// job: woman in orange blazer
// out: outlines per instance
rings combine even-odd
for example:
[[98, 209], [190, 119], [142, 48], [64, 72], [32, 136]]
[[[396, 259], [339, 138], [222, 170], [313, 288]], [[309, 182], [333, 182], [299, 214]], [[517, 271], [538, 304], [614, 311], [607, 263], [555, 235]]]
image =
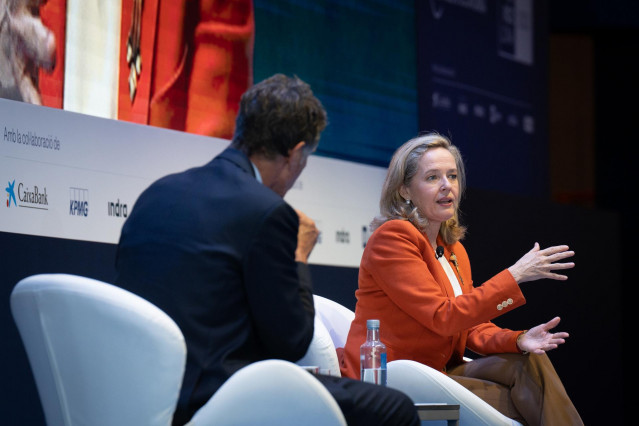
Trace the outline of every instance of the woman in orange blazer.
[[[397, 150], [390, 163], [380, 202], [381, 213], [372, 223], [373, 232], [366, 245], [360, 266], [355, 315], [344, 350], [341, 371], [345, 377], [359, 378], [359, 349], [366, 336], [366, 319], [380, 319], [388, 361], [399, 359], [414, 360], [445, 372], [506, 415], [528, 424], [583, 424], [545, 352], [563, 344], [568, 333], [551, 331], [560, 321], [559, 317], [526, 331], [515, 331], [497, 327], [491, 320], [524, 304], [525, 299], [519, 287], [520, 283], [546, 278], [564, 281], [567, 277], [553, 271], [575, 267], [573, 262], [555, 263], [575, 255], [564, 245], [540, 249], [538, 243], [516, 263], [477, 287], [473, 286], [468, 256], [460, 241], [466, 230], [459, 224], [457, 212], [465, 178], [461, 155], [448, 139], [438, 134], [426, 134], [408, 141]], [[467, 363], [462, 360], [466, 348], [486, 356]]]

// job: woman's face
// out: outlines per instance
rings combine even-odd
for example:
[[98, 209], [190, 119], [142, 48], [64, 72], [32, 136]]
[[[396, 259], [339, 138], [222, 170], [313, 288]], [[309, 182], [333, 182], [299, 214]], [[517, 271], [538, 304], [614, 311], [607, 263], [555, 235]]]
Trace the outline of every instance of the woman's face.
[[404, 186], [400, 189], [400, 193], [405, 199], [409, 199], [418, 209], [421, 214], [427, 218], [431, 225], [436, 226], [449, 219], [454, 215], [459, 193], [459, 185], [455, 160], [453, 156], [447, 149], [439, 147], [427, 150], [418, 161], [418, 168], [417, 172], [408, 186]]

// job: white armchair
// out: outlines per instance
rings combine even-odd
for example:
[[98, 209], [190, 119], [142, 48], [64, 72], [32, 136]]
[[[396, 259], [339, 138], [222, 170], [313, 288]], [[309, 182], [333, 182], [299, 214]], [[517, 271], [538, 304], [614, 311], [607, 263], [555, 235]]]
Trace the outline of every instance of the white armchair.
[[314, 327], [314, 335], [305, 356], [295, 363], [299, 366], [314, 366], [319, 367], [320, 373], [325, 374], [329, 374], [337, 377], [341, 377], [338, 359], [335, 348], [329, 332], [316, 312]]
[[63, 274], [48, 274], [29, 277], [20, 281], [13, 290], [10, 299], [11, 310], [27, 353], [48, 425], [138, 425], [161, 426], [170, 425], [177, 402], [185, 366], [186, 350], [183, 336], [177, 325], [163, 312], [147, 301], [120, 288], [88, 278]]
[[410, 360], [397, 360], [387, 363], [388, 373], [387, 385], [402, 391], [406, 394], [416, 403], [422, 403], [437, 402], [451, 404], [456, 404], [460, 405], [459, 420], [461, 425], [522, 426], [519, 422], [505, 416], [467, 389], [445, 374], [426, 365]]
[[257, 425], [290, 426], [304, 425], [313, 426], [346, 426], [346, 421], [336, 401], [325, 387], [311, 374], [292, 362], [272, 359], [253, 363], [236, 372], [193, 417], [186, 426], [252, 426]]
[[[406, 393], [416, 404], [423, 403], [444, 403], [460, 406], [459, 415], [459, 422], [463, 425], [486, 425], [521, 426], [520, 423], [503, 415], [477, 396], [446, 375], [432, 368], [414, 361], [404, 360], [397, 360], [388, 363], [387, 385]], [[344, 347], [351, 323], [354, 318], [354, 312], [332, 300], [316, 295], [315, 300], [316, 315], [322, 320], [332, 339], [336, 349]]]
[[343, 306], [331, 300], [318, 295], [314, 295], [315, 314], [314, 335], [306, 354], [303, 358], [296, 362], [297, 365], [304, 366], [315, 366], [319, 367], [320, 371], [328, 371], [330, 375], [341, 377], [337, 353], [337, 348], [343, 348], [349, 331], [350, 325], [354, 317], [354, 313]]
[[342, 305], [332, 300], [318, 295], [314, 295], [314, 303], [316, 311], [316, 317], [318, 317], [328, 331], [335, 348], [344, 348], [351, 324], [355, 316], [354, 312]]
[[[150, 426], [170, 426], [177, 403], [185, 367], [186, 348], [183, 336], [177, 325], [158, 307], [124, 289], [99, 281], [69, 274], [42, 274], [25, 278], [14, 287], [10, 300], [11, 310], [27, 353], [43, 408], [47, 424], [70, 426], [82, 425], [103, 426], [141, 425]], [[312, 375], [290, 362], [277, 360], [268, 360], [252, 364], [236, 372], [194, 416], [188, 426], [210, 426], [295, 425], [299, 424], [345, 426], [346, 422], [334, 398]]]

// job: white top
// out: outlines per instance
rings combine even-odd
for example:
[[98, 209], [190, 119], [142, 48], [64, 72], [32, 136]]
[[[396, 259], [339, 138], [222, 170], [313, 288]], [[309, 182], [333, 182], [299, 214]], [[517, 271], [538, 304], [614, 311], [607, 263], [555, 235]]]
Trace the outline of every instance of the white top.
[[462, 294], [462, 290], [458, 280], [454, 272], [451, 267], [449, 262], [444, 256], [440, 256], [438, 259], [444, 270], [454, 291], [455, 298], [456, 297]]

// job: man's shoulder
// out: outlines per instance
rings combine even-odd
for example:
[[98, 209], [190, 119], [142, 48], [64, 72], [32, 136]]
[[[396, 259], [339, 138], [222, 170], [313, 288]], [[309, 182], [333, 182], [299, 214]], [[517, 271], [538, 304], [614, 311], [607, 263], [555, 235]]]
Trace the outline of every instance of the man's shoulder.
[[[227, 186], [231, 190], [239, 185], [245, 185], [259, 190], [260, 184], [256, 180], [252, 173], [249, 160], [240, 152], [231, 148], [227, 148], [207, 163], [203, 165], [191, 167], [184, 170], [166, 175], [155, 180], [148, 188], [150, 190], [166, 190], [170, 188], [178, 189], [182, 188], [197, 192], [207, 193], [209, 188], [216, 188], [214, 192], [218, 192]], [[245, 190], [248, 188], [241, 188]]]
[[281, 212], [292, 209], [282, 197], [269, 188], [258, 182], [254, 175], [248, 158], [242, 153], [236, 150], [229, 148], [204, 165], [199, 166], [165, 176], [152, 183], [141, 195], [138, 201], [156, 207], [160, 205], [174, 205], [181, 202], [202, 209], [208, 209], [218, 215], [224, 210], [225, 217], [230, 215], [247, 220], [258, 220], [263, 216], [273, 214], [288, 214]]

